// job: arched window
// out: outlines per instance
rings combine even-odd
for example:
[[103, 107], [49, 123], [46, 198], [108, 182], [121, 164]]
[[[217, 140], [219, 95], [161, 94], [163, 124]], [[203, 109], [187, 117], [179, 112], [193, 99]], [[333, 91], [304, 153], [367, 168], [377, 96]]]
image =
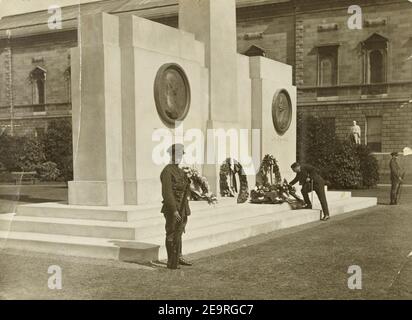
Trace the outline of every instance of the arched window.
[[322, 46], [317, 48], [318, 52], [318, 86], [326, 86], [324, 87], [332, 86], [336, 86], [338, 82], [338, 45], [328, 45], [326, 46]]
[[387, 88], [385, 84], [387, 81], [387, 57], [388, 39], [376, 33], [375, 33], [363, 42], [362, 41], [362, 46], [364, 58], [364, 70], [363, 74], [364, 84], [369, 85], [374, 85], [376, 86], [365, 87], [363, 93], [370, 94], [381, 94], [387, 92]]
[[338, 93], [337, 89], [338, 81], [338, 54], [339, 44], [331, 44], [327, 45], [323, 45], [316, 47], [317, 51], [318, 58], [317, 75], [317, 83], [318, 87], [317, 93], [318, 97], [336, 96]]
[[369, 57], [370, 79], [370, 83], [372, 84], [385, 82], [385, 73], [384, 66], [385, 68], [384, 59], [384, 54], [379, 50], [373, 50], [369, 52]]
[[30, 78], [32, 85], [32, 104], [35, 105], [44, 105], [46, 102], [45, 88], [46, 74], [46, 70], [40, 67], [36, 67], [30, 74]]
[[332, 58], [330, 57], [323, 57], [323, 58], [320, 62], [320, 85], [323, 86], [331, 86], [335, 84], [334, 82], [333, 75], [333, 67]]

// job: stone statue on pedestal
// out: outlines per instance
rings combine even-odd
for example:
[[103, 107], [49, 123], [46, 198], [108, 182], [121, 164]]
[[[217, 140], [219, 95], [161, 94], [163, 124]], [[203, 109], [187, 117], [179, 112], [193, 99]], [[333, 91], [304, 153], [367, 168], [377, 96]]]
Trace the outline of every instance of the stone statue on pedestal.
[[356, 121], [353, 121], [353, 125], [350, 129], [350, 135], [349, 133], [350, 142], [351, 140], [354, 144], [359, 145], [361, 144], [361, 129], [359, 125], [358, 126]]

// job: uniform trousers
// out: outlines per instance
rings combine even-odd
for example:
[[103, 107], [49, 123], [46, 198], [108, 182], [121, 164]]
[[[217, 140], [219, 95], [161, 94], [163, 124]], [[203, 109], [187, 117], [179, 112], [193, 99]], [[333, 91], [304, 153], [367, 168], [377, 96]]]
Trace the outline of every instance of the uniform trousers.
[[178, 257], [181, 257], [182, 253], [182, 236], [185, 231], [188, 219], [187, 216], [180, 222], [178, 222], [173, 214], [165, 213], [164, 215], [166, 222], [165, 228], [166, 232], [166, 248], [173, 248], [177, 251]]
[[[318, 197], [321, 204], [322, 209], [325, 216], [329, 216], [329, 210], [326, 195], [325, 188], [325, 184], [323, 183], [314, 183], [313, 187], [313, 191], [315, 191]], [[302, 188], [302, 193], [304, 200], [307, 205], [312, 206], [312, 204], [309, 197], [309, 193], [312, 191], [311, 188], [311, 183], [305, 183]]]
[[401, 183], [402, 182], [398, 179], [392, 179], [391, 184], [391, 193], [390, 198], [391, 196], [391, 204], [397, 204], [398, 200]]

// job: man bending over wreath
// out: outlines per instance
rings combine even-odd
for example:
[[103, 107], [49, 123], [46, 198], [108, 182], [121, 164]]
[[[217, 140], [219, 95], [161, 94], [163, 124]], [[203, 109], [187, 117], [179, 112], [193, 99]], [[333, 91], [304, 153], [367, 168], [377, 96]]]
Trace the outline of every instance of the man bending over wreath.
[[322, 221], [326, 221], [330, 219], [329, 209], [328, 206], [325, 189], [325, 181], [320, 175], [317, 169], [310, 165], [304, 164], [294, 163], [291, 167], [296, 174], [295, 179], [290, 182], [291, 186], [295, 185], [298, 181], [302, 188], [302, 193], [304, 200], [306, 204], [306, 209], [312, 209], [312, 204], [309, 198], [309, 192], [315, 191], [318, 197], [321, 204], [323, 216], [321, 219]]

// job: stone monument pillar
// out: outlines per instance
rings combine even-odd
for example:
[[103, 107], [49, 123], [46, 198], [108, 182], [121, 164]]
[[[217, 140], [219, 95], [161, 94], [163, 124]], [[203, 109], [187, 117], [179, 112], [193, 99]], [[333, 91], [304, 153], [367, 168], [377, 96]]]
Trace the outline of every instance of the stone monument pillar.
[[124, 189], [126, 205], [135, 205], [138, 203], [137, 194], [137, 182], [136, 151], [137, 147], [136, 134], [136, 100], [139, 99], [139, 92], [136, 88], [138, 87], [135, 74], [136, 70], [136, 62], [135, 57], [136, 43], [134, 35], [134, 21], [138, 18], [134, 16], [124, 16], [119, 18], [119, 24], [120, 32], [119, 43], [121, 51], [122, 102], [122, 123], [123, 163], [123, 177], [125, 182]]
[[205, 63], [209, 70], [209, 120], [213, 121], [230, 122], [238, 122], [237, 87], [237, 40], [236, 17], [236, 5], [235, 0], [179, 0], [179, 29], [195, 34], [195, 39], [205, 44]]
[[72, 50], [72, 87], [73, 137], [74, 181], [69, 182], [69, 205], [86, 205], [107, 206], [124, 204], [124, 189], [122, 155], [121, 65], [121, 56], [119, 44], [119, 24], [118, 17], [102, 13], [102, 14], [86, 16], [82, 17], [79, 33], [79, 47]]
[[[179, 0], [179, 29], [189, 32], [195, 35], [196, 40], [203, 42], [205, 46], [205, 64], [209, 71], [209, 112], [207, 126], [208, 130], [214, 129], [239, 130], [238, 81], [237, 30], [236, 25], [236, 0]], [[208, 141], [209, 145], [207, 151], [214, 150], [215, 164], [208, 164], [203, 166], [203, 173], [207, 178], [213, 191], [219, 194], [219, 171], [222, 159], [232, 157], [227, 148], [226, 155], [219, 154], [214, 141]]]

